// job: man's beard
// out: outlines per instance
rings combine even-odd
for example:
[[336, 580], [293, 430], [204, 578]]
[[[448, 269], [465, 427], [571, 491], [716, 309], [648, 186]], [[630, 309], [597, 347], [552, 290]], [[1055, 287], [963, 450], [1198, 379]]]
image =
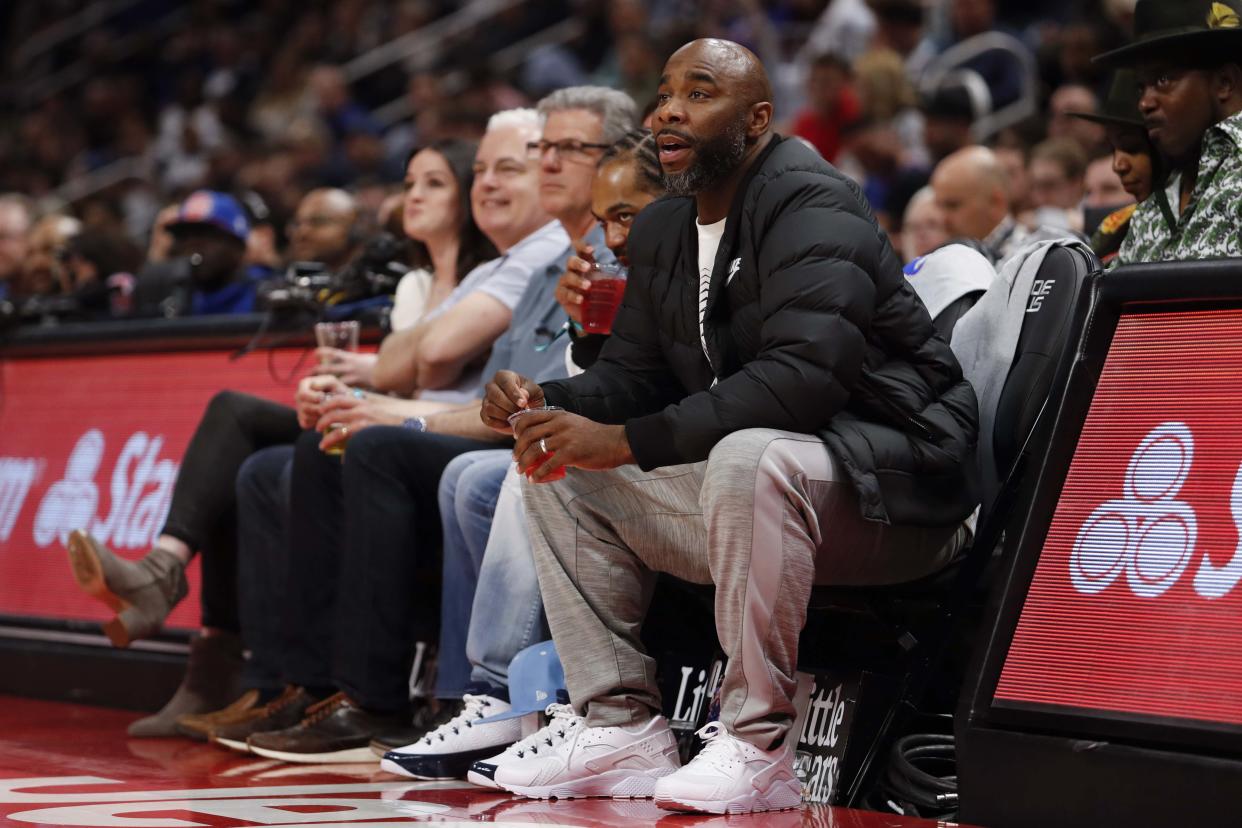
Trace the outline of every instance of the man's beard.
[[716, 185], [735, 171], [740, 165], [747, 151], [746, 123], [739, 119], [732, 122], [722, 134], [699, 144], [695, 149], [696, 158], [691, 166], [679, 173], [664, 173], [664, 180], [668, 193], [678, 196], [693, 196]]

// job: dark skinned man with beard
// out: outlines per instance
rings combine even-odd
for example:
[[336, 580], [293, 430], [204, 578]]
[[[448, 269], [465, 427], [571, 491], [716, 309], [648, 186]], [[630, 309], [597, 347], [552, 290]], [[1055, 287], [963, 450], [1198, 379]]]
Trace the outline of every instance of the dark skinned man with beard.
[[1136, 209], [1117, 257], [1118, 263], [1199, 259], [1242, 256], [1242, 3], [1237, 0], [1139, 0], [1135, 8], [1135, 39], [1131, 44], [1095, 58], [1104, 65], [1134, 69], [1140, 94], [1138, 105], [1152, 143], [1174, 171], [1165, 194], [1177, 220], [1171, 226], [1163, 214], [1161, 199], [1147, 199]]
[[[515, 456], [530, 477], [525, 496], [541, 590], [574, 705], [585, 712], [580, 731], [547, 750], [497, 767], [494, 782], [524, 796], [653, 796], [662, 808], [720, 813], [797, 807], [802, 793], [794, 772], [793, 700], [798, 640], [813, 583], [889, 585], [926, 576], [950, 562], [968, 538], [964, 522], [976, 504], [969, 472], [977, 433], [977, 403], [951, 352], [901, 273], [901, 265], [855, 185], [803, 144], [772, 134], [771, 90], [763, 67], [751, 52], [729, 41], [699, 39], [678, 50], [663, 68], [653, 125], [668, 189], [678, 196], [657, 201], [635, 219], [630, 242], [631, 271], [623, 305], [599, 360], [581, 377], [539, 385], [507, 371], [495, 375], [481, 413], [491, 427], [507, 431], [510, 414], [545, 404], [565, 408], [517, 417]], [[718, 638], [730, 659], [722, 682], [720, 720], [701, 731], [705, 749], [683, 769], [661, 705], [653, 662], [638, 638], [658, 571], [715, 587]]]
[[172, 316], [249, 313], [255, 310], [257, 280], [242, 266], [250, 227], [240, 203], [229, 194], [201, 189], [188, 196], [178, 209], [177, 216], [166, 228], [173, 238], [169, 261], [149, 264], [140, 275], [136, 293], [136, 303], [140, 315]]

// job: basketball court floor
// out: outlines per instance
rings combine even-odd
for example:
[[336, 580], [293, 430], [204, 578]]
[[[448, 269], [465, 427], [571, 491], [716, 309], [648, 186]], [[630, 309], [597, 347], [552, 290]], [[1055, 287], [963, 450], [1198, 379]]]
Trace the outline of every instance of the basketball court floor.
[[118, 826], [122, 828], [194, 828], [198, 826], [255, 826], [373, 828], [424, 822], [447, 826], [464, 826], [480, 822], [516, 826], [663, 826], [809, 828], [911, 828], [938, 825], [935, 821], [809, 805], [801, 810], [745, 816], [720, 817], [670, 814], [647, 800], [585, 800], [546, 802], [519, 799], [461, 782], [415, 782], [379, 771], [378, 765], [295, 766], [243, 756], [205, 744], [179, 739], [128, 739], [125, 726], [141, 714], [101, 708], [0, 696], [0, 826]]

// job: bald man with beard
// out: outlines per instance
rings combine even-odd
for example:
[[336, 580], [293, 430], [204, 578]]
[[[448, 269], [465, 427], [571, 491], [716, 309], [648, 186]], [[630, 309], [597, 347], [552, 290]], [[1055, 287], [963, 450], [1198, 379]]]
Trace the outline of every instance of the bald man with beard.
[[[772, 133], [771, 90], [763, 67], [750, 51], [726, 40], [697, 40], [679, 49], [663, 67], [653, 125], [666, 185], [673, 197], [654, 202], [635, 218], [629, 244], [631, 267], [624, 302], [599, 360], [581, 377], [541, 384], [501, 371], [489, 386], [481, 416], [493, 429], [509, 431], [508, 416], [547, 403], [565, 411], [536, 411], [517, 418], [515, 456], [529, 477], [525, 497], [541, 591], [574, 709], [560, 712], [538, 752], [487, 759], [494, 783], [523, 796], [652, 796], [662, 808], [724, 814], [798, 807], [802, 792], [794, 771], [794, 695], [798, 640], [813, 583], [884, 585], [922, 578], [951, 562], [968, 538], [963, 523], [977, 502], [968, 475], [977, 434], [977, 402], [946, 342], [939, 338], [856, 185], [802, 143]], [[690, 764], [679, 768], [676, 742], [661, 711], [655, 661], [641, 649], [640, 633], [658, 571], [716, 588], [715, 624], [729, 663], [722, 678], [720, 719], [700, 732], [707, 744]]]

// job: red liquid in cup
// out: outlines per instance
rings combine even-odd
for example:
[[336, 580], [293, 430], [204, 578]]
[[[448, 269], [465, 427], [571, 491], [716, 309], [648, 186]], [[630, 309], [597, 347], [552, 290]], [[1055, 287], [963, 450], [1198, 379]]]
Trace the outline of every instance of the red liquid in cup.
[[[518, 411], [509, 417], [508, 422], [512, 427], [524, 415], [541, 411], [564, 411], [558, 406], [545, 406]], [[542, 453], [529, 467], [520, 470], [528, 477], [554, 454], [553, 452]], [[554, 471], [541, 482], [554, 482], [566, 477], [567, 468], [563, 466]]]
[[610, 334], [613, 322], [624, 294], [626, 280], [622, 279], [603, 277], [593, 274], [589, 277], [591, 283], [590, 288], [586, 291], [582, 311], [582, 325], [587, 334]]
[[[567, 472], [567, 467], [562, 466], [549, 474], [542, 482], [554, 482], [564, 478]], [[553, 456], [553, 453], [542, 454], [527, 471], [528, 477], [546, 461]]]

